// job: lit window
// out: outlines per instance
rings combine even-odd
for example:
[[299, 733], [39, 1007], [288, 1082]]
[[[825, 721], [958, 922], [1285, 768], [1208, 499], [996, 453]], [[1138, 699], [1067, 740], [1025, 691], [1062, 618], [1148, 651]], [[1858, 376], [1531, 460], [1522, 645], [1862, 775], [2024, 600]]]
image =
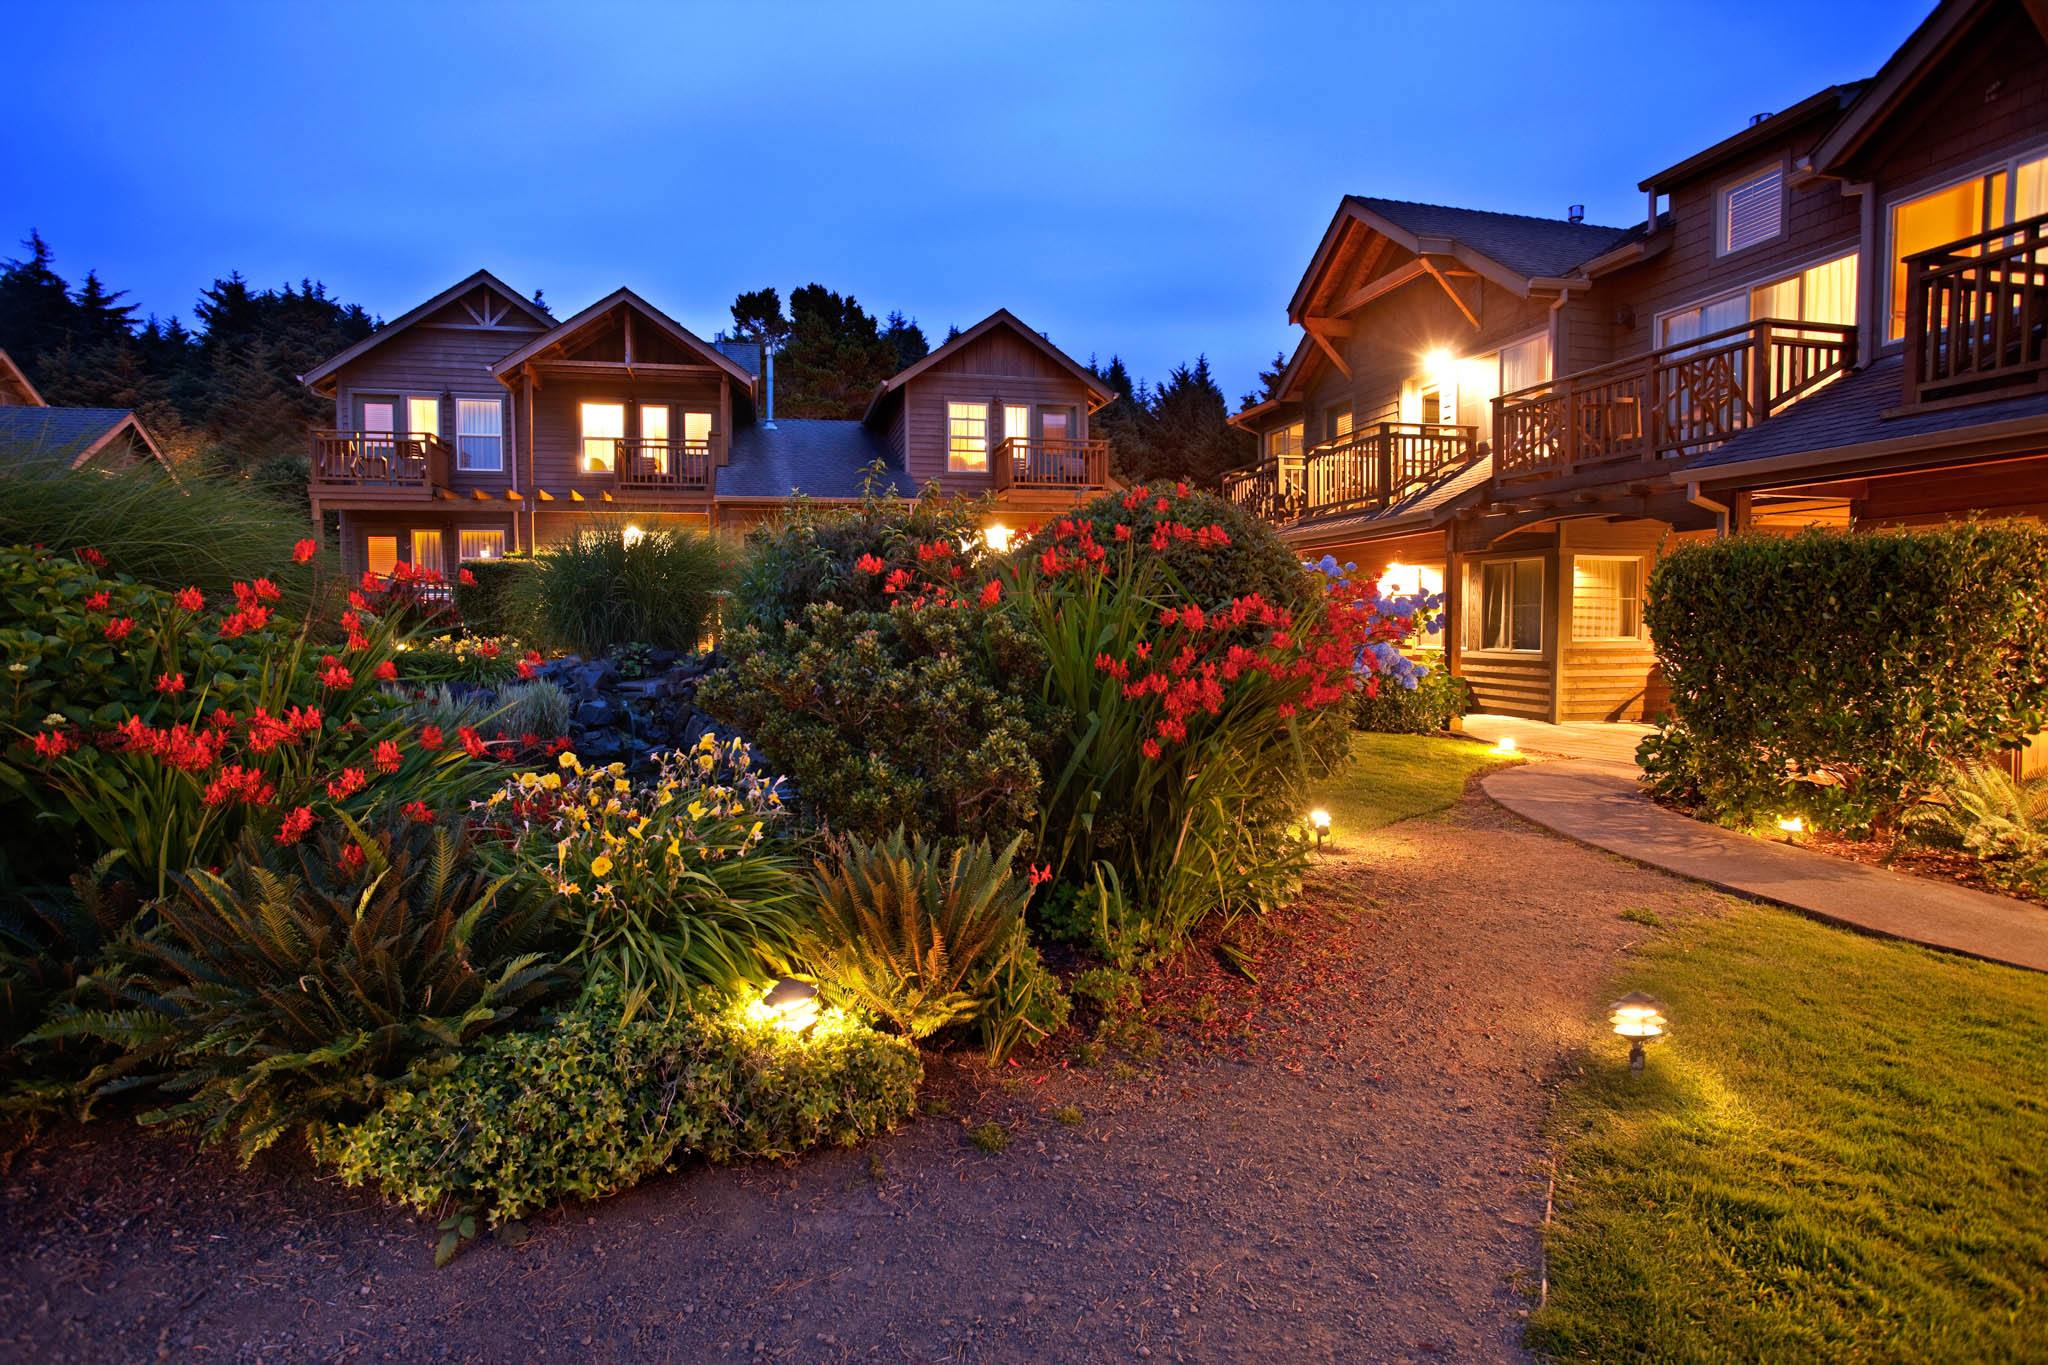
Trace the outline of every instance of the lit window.
[[416, 568], [429, 570], [437, 574], [445, 574], [443, 533], [438, 529], [414, 530], [411, 534], [412, 562]]
[[1783, 231], [1783, 167], [1774, 167], [1766, 172], [1728, 187], [1721, 193], [1721, 218], [1720, 253], [1726, 255], [1778, 238]]
[[1003, 412], [1003, 436], [1005, 440], [1015, 440], [1028, 443], [1031, 431], [1030, 408], [1025, 405], [1005, 405]]
[[1551, 376], [1550, 342], [1548, 334], [1544, 333], [1503, 348], [1500, 353], [1499, 393], [1508, 394], [1549, 382]]
[[1906, 306], [1906, 257], [2048, 212], [2048, 156], [2021, 162], [2010, 162], [1980, 176], [1894, 204], [1890, 212], [1892, 274], [1889, 306], [1889, 338], [1903, 338]]
[[1296, 422], [1270, 432], [1266, 436], [1266, 452], [1268, 457], [1278, 459], [1291, 459], [1301, 454], [1305, 431], [1304, 423]]
[[1635, 558], [1578, 556], [1574, 559], [1572, 614], [1572, 637], [1576, 640], [1639, 640], [1642, 626], [1641, 561]]
[[[1444, 590], [1444, 572], [1441, 564], [1411, 564], [1396, 562], [1387, 565], [1377, 585], [1381, 597], [1402, 598], [1423, 594], [1441, 600]], [[1428, 630], [1428, 618], [1438, 613], [1417, 613], [1414, 630], [1400, 643], [1408, 649], [1439, 650], [1444, 648], [1443, 632]]]
[[683, 439], [693, 447], [708, 449], [711, 437], [712, 425], [712, 415], [708, 412], [684, 412], [683, 417]]
[[1325, 411], [1325, 440], [1332, 442], [1341, 441], [1349, 437], [1353, 429], [1353, 411], [1349, 403], [1335, 406]]
[[502, 404], [496, 399], [485, 400], [464, 398], [458, 400], [457, 464], [459, 469], [470, 471], [497, 471], [503, 468], [502, 445]]
[[506, 549], [506, 532], [501, 529], [473, 530], [465, 529], [459, 532], [459, 558], [464, 561], [495, 560], [503, 557]]
[[583, 463], [583, 472], [610, 472], [614, 466], [617, 444], [625, 436], [625, 406], [620, 403], [584, 402], [580, 405]]
[[1856, 255], [1852, 252], [1787, 276], [1665, 315], [1660, 324], [1659, 346], [1676, 346], [1766, 318], [1788, 321], [1848, 324], [1856, 322]]
[[1542, 648], [1542, 599], [1543, 567], [1541, 559], [1489, 561], [1477, 566], [1478, 611], [1468, 613], [1468, 647], [1478, 650], [1537, 652]]
[[669, 408], [665, 405], [642, 404], [640, 408], [640, 435], [643, 440], [654, 442], [666, 442], [669, 438]]
[[988, 467], [988, 409], [985, 404], [949, 402], [947, 406], [948, 418], [948, 470], [952, 472], [985, 472]]
[[371, 535], [366, 537], [366, 567], [370, 573], [383, 577], [392, 574], [398, 561], [398, 538], [394, 535]]
[[413, 435], [439, 435], [440, 417], [440, 401], [435, 397], [412, 396], [407, 399], [407, 414], [408, 432]]

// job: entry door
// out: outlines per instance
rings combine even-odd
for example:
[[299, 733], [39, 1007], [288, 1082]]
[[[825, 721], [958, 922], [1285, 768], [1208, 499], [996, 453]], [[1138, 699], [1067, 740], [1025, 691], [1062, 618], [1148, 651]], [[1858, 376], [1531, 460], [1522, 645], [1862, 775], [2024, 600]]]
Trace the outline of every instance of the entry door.
[[358, 444], [356, 477], [372, 479], [387, 479], [391, 477], [396, 463], [395, 443], [397, 403], [395, 398], [358, 399], [358, 429], [362, 434]]
[[1085, 461], [1080, 452], [1069, 443], [1073, 431], [1070, 410], [1062, 408], [1041, 408], [1039, 412], [1040, 435], [1045, 464], [1049, 470], [1055, 471], [1063, 483], [1085, 483]]

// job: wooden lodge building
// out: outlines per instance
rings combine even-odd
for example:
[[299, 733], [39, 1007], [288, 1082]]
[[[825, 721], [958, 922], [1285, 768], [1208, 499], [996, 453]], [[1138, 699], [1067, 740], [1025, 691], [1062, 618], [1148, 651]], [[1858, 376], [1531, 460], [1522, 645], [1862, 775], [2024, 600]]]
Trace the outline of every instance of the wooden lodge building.
[[1006, 310], [999, 310], [879, 386], [861, 420], [775, 419], [772, 362], [755, 343], [705, 342], [627, 288], [560, 322], [487, 271], [478, 271], [303, 376], [303, 382], [335, 403], [334, 427], [311, 437], [310, 496], [315, 523], [336, 511], [344, 560], [353, 573], [409, 562], [452, 576], [460, 562], [532, 550], [594, 522], [636, 527], [743, 528], [768, 516], [794, 493], [822, 502], [854, 500], [878, 463], [883, 491], [905, 495], [930, 485], [952, 494], [993, 497], [997, 518], [1039, 519], [1102, 491], [1109, 483], [1107, 442], [1089, 436], [1089, 417], [1114, 397], [1100, 380]]
[[1952, 0], [1936, 9], [1872, 78], [1820, 91], [1643, 180], [1644, 221], [1619, 228], [1469, 209], [1346, 196], [1287, 306], [1303, 336], [1272, 397], [1233, 419], [1260, 440], [1259, 462], [1225, 477], [1228, 494], [1277, 522], [1306, 557], [1331, 553], [1399, 590], [1445, 593], [1444, 662], [1472, 685], [1479, 709], [1550, 721], [1639, 718], [1660, 708], [1641, 600], [1654, 557], [1675, 540], [1749, 529], [1890, 527], [1970, 515], [2048, 515], [2048, 8], [2033, 0]]
[[105, 470], [153, 460], [163, 464], [164, 454], [135, 412], [128, 409], [50, 406], [26, 375], [4, 350], [0, 350], [0, 469], [49, 462], [69, 468]]

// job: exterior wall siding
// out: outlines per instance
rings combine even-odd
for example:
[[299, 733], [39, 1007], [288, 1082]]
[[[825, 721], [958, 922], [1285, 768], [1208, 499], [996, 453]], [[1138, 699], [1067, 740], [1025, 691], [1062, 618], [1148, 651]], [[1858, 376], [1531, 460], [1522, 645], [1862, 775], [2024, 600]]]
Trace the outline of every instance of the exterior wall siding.
[[1005, 403], [1071, 407], [1073, 440], [1088, 438], [1089, 394], [1083, 383], [1043, 352], [999, 326], [906, 384], [899, 417], [906, 472], [915, 487], [935, 481], [947, 492], [975, 495], [993, 490], [992, 475], [948, 471], [947, 407], [951, 401], [992, 405], [989, 438], [991, 448], [1001, 436], [1000, 417], [992, 408]]

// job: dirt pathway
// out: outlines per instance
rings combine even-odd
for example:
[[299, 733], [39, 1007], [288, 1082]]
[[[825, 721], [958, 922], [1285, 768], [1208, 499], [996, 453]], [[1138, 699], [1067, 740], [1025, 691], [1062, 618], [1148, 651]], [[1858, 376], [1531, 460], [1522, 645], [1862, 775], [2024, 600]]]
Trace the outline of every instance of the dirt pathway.
[[[962, 1110], [1010, 1122], [1009, 1149], [987, 1155], [965, 1141], [962, 1117], [928, 1117], [886, 1143], [779, 1167], [683, 1172], [604, 1203], [537, 1218], [522, 1247], [483, 1244], [437, 1274], [423, 1225], [277, 1157], [244, 1174], [226, 1157], [112, 1124], [54, 1134], [0, 1182], [0, 1358], [121, 1359], [202, 1352], [214, 1358], [580, 1359], [1514, 1359], [1536, 1283], [1544, 1187], [1539, 1133], [1548, 1085], [1603, 1003], [1600, 993], [1626, 944], [1646, 931], [1619, 913], [1684, 914], [1716, 903], [1707, 892], [1538, 832], [1473, 795], [1447, 815], [1381, 830], [1355, 857], [1329, 856], [1310, 888], [1303, 932], [1260, 960], [1264, 1002], [1215, 1046], [1172, 1031], [1156, 1064], [1036, 1075], [1020, 1069]], [[1070, 1102], [1084, 1114], [1074, 1126], [1049, 1117]]]

